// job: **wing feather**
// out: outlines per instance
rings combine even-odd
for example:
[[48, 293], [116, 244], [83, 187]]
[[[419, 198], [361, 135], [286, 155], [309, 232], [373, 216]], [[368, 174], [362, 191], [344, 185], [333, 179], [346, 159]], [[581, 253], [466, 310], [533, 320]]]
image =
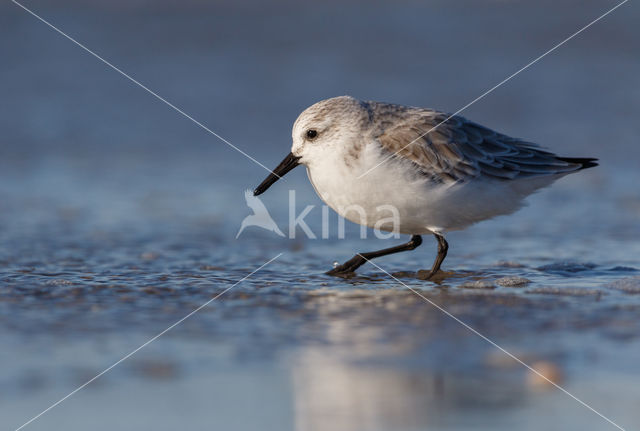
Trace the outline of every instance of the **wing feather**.
[[384, 149], [389, 153], [412, 161], [424, 174], [444, 182], [459, 182], [481, 177], [503, 180], [511, 180], [526, 177], [567, 173], [580, 169], [583, 165], [560, 159], [554, 154], [533, 143], [509, 137], [458, 116], [447, 119], [449, 115], [438, 111], [373, 102], [368, 102], [374, 124], [380, 125], [375, 137]]

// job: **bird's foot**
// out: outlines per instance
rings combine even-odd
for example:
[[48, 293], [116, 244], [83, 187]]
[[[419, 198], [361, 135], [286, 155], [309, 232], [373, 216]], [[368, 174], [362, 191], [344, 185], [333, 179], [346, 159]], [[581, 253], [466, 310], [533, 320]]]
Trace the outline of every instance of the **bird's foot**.
[[438, 272], [439, 271], [428, 270], [430, 271], [424, 270], [419, 270], [416, 275], [418, 279], [423, 280], [431, 280]]
[[421, 270], [417, 271], [416, 276], [419, 280], [431, 281], [439, 284], [446, 279], [452, 277], [456, 276], [454, 272], [448, 272], [439, 269], [435, 271], [431, 270]]
[[331, 270], [326, 272], [327, 275], [338, 276], [338, 277], [349, 278], [355, 276], [355, 270], [361, 266], [366, 263], [366, 259], [360, 255], [356, 255], [351, 259], [341, 265], [338, 265]]

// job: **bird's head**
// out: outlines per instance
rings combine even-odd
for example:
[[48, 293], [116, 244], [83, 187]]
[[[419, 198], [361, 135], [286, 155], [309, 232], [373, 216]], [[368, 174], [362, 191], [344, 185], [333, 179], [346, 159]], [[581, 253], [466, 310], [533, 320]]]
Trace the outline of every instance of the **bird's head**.
[[350, 96], [342, 96], [321, 101], [304, 110], [295, 121], [292, 131], [292, 146], [291, 151], [285, 158], [272, 172], [254, 191], [254, 196], [262, 193], [285, 174], [300, 164], [310, 166], [316, 161], [327, 157], [329, 153], [341, 153], [348, 149], [349, 144], [360, 138], [363, 123], [369, 121], [369, 111], [366, 104]]

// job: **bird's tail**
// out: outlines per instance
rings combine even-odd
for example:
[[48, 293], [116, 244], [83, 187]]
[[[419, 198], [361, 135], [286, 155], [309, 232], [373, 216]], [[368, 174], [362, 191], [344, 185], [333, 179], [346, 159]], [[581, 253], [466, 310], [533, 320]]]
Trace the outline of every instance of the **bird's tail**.
[[581, 165], [579, 169], [579, 170], [593, 167], [598, 166], [598, 162], [597, 164], [598, 159], [596, 158], [573, 158], [559, 157], [556, 159], [569, 163]]

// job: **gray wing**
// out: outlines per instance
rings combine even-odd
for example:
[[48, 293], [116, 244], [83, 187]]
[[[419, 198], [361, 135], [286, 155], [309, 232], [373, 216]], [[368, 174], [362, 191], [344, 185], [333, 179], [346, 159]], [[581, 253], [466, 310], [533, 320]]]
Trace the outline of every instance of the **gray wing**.
[[504, 135], [455, 115], [442, 124], [437, 125], [449, 118], [449, 114], [432, 110], [369, 102], [373, 122], [380, 126], [376, 131], [376, 138], [384, 149], [398, 157], [411, 160], [424, 174], [442, 182], [458, 182], [480, 177], [507, 180], [536, 176], [568, 173], [580, 169], [584, 165], [577, 160], [564, 160], [537, 145]]

